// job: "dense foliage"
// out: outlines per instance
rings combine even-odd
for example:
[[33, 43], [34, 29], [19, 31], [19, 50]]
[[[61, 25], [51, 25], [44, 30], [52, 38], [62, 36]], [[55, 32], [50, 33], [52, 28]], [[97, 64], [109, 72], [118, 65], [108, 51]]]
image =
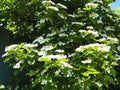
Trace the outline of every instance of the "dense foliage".
[[6, 47], [6, 53], [2, 56], [6, 58], [5, 62], [9, 64], [14, 70], [14, 77], [15, 83], [12, 88], [16, 90], [96, 90], [111, 89], [111, 85], [116, 86], [120, 84], [120, 79], [119, 75], [120, 65], [119, 58], [120, 60], [119, 50], [120, 52], [119, 40], [120, 36], [119, 32], [120, 24], [120, 16], [111, 10], [110, 4], [115, 0], [1, 0], [0, 7], [0, 18], [1, 26], [3, 26], [7, 29], [13, 32], [16, 37], [22, 37], [23, 42]]

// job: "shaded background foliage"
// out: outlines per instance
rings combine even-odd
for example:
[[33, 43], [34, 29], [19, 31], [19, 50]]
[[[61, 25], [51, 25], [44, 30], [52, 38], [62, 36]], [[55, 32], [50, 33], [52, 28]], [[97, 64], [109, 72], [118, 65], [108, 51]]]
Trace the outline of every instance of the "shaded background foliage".
[[[41, 89], [46, 90], [76, 90], [83, 89], [87, 90], [92, 89], [97, 89], [101, 90], [104, 88], [109, 90], [120, 83], [119, 76], [119, 69], [120, 71], [119, 62], [119, 49], [116, 48], [119, 46], [120, 32], [119, 33], [120, 24], [120, 16], [116, 14], [111, 9], [110, 5], [114, 0], [58, 0], [51, 0], [53, 1], [47, 0], [1, 0], [0, 7], [0, 14], [2, 26], [11, 31], [18, 40], [25, 43], [19, 44], [7, 49], [7, 57], [6, 62], [10, 64], [15, 70], [14, 75], [16, 83], [13, 88], [16, 88], [26, 90], [37, 90]], [[98, 47], [103, 47], [103, 49], [109, 48], [107, 46], [111, 47], [109, 52], [105, 51], [100, 48], [100, 52]], [[11, 58], [15, 59], [13, 63], [11, 63]], [[44, 58], [43, 52], [47, 54]], [[100, 41], [101, 37], [105, 40]], [[88, 45], [92, 45], [96, 47], [93, 47]], [[28, 43], [33, 43], [31, 44], [25, 44]], [[44, 47], [47, 46], [47, 49]], [[83, 49], [80, 48], [83, 46]], [[49, 56], [52, 55], [52, 58]], [[113, 84], [113, 87], [110, 85]], [[102, 46], [102, 44], [106, 44]], [[14, 66], [18, 65], [18, 67]], [[92, 60], [92, 62], [89, 61]], [[108, 70], [105, 69], [108, 68]]]

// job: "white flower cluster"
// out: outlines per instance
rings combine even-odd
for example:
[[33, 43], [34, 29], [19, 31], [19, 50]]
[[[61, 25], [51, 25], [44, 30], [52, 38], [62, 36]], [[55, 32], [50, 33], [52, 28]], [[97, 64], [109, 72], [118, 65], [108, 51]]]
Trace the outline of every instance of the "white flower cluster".
[[99, 4], [93, 3], [89, 3], [85, 4], [85, 7], [90, 8], [91, 8], [95, 9], [98, 5]]
[[114, 28], [110, 26], [106, 26], [108, 27], [105, 27], [105, 30], [110, 31], [114, 31]]
[[60, 41], [59, 40], [58, 45], [63, 46], [67, 43], [65, 43]]
[[47, 51], [52, 50], [54, 47], [50, 45], [48, 46], [43, 46], [39, 52], [38, 53], [39, 56], [47, 56]]
[[20, 61], [14, 65], [13, 67], [14, 69], [18, 69], [22, 66], [19, 65], [23, 62]]
[[50, 37], [56, 35], [56, 32], [54, 32], [46, 35], [48, 36], [46, 37]]
[[[47, 52], [48, 51], [54, 49], [54, 47], [52, 46], [43, 46], [41, 49], [40, 53], [39, 51], [38, 54], [40, 56], [42, 56], [39, 60], [43, 58], [56, 59], [68, 58], [67, 57], [67, 56], [63, 54], [52, 55], [48, 55]], [[56, 51], [55, 49], [55, 52], [62, 53], [64, 53], [64, 50], [57, 49]]]
[[42, 1], [42, 4], [46, 6], [47, 5], [54, 5], [55, 3], [50, 0], [48, 1], [44, 0], [46, 1]]
[[5, 48], [5, 52], [9, 51], [13, 49], [15, 50], [18, 45], [17, 44], [13, 44], [13, 45], [8, 46]]
[[72, 35], [76, 35], [76, 32], [73, 31], [68, 34]]
[[66, 9], [68, 8], [64, 5], [60, 3], [56, 4], [62, 8]]
[[63, 54], [59, 54], [55, 55], [49, 55], [41, 56], [43, 57], [39, 58], [39, 62], [42, 58], [55, 59], [63, 59], [67, 58], [67, 56]]
[[74, 67], [69, 64], [65, 62], [61, 62], [61, 64], [62, 68], [66, 67], [68, 68], [72, 68]]
[[108, 37], [106, 38], [102, 38], [97, 41], [101, 42], [108, 41], [111, 43], [118, 43], [120, 41], [116, 38]]
[[26, 44], [22, 47], [24, 48], [28, 48], [27, 47], [31, 48], [39, 46], [36, 44], [32, 44], [28, 43], [30, 44]]
[[50, 9], [55, 11], [59, 11], [60, 10], [56, 7], [54, 6], [50, 6], [46, 9]]
[[41, 49], [41, 51], [45, 51], [52, 50], [54, 47], [50, 45], [48, 46], [43, 46]]
[[67, 37], [68, 35], [64, 33], [60, 33], [59, 36], [60, 37]]
[[92, 62], [92, 60], [90, 59], [81, 61], [83, 64], [88, 64]]
[[91, 30], [93, 30], [93, 26], [87, 26], [86, 29]]
[[95, 36], [95, 37], [99, 37], [99, 33], [97, 31], [89, 30], [88, 31], [84, 30], [79, 30], [79, 32], [84, 33], [89, 33]]
[[33, 41], [33, 44], [43, 44], [49, 41], [49, 38], [44, 39], [41, 35], [40, 37], [39, 37]]
[[55, 51], [55, 52], [62, 53], [64, 53], [64, 50], [58, 49], [56, 50]]
[[95, 44], [91, 44], [83, 46], [78, 46], [80, 47], [76, 48], [76, 51], [81, 52], [88, 49], [93, 49], [94, 51], [94, 48], [97, 48], [97, 51], [102, 51], [109, 52], [110, 50], [110, 46], [105, 45], [107, 44], [102, 44], [96, 43]]
[[97, 20], [97, 23], [102, 24], [103, 24], [102, 20]]
[[120, 51], [120, 46], [119, 47], [118, 45], [117, 50]]
[[93, 12], [93, 13], [90, 14], [90, 16], [93, 20], [94, 19], [98, 17], [100, 16], [98, 14]]

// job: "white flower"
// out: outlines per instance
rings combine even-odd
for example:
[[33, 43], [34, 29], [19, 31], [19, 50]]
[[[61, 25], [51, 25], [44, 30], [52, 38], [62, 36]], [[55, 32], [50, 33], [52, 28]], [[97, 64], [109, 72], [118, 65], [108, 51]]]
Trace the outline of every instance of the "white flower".
[[20, 67], [21, 62], [20, 61], [12, 67], [15, 69], [19, 69]]
[[42, 80], [41, 84], [43, 85], [47, 84], [47, 80]]
[[38, 52], [38, 55], [41, 56], [46, 56], [46, 51], [42, 51]]
[[76, 32], [72, 31], [74, 32], [70, 32], [70, 35], [76, 35]]
[[50, 59], [56, 59], [56, 55], [47, 55], [46, 57]]
[[97, 23], [102, 23], [100, 24], [104, 23], [100, 20], [97, 20]]
[[98, 14], [93, 12], [94, 13], [90, 14], [90, 17], [93, 19], [97, 18], [99, 15]]
[[29, 47], [30, 48], [37, 47], [37, 44], [26, 44], [23, 46], [24, 48]]
[[51, 58], [56, 59], [60, 59], [67, 58], [67, 56], [62, 54], [57, 54], [59, 55], [49, 55], [46, 57], [53, 59]]
[[111, 43], [118, 43], [120, 41], [116, 38], [106, 37], [108, 38], [102, 38], [97, 41], [101, 42], [108, 41]]
[[6, 52], [6, 53], [2, 55], [2, 58], [6, 57], [8, 54], [8, 52]]
[[106, 39], [110, 40], [111, 43], [118, 43], [119, 40], [117, 38], [113, 38], [109, 37]]
[[93, 26], [87, 26], [87, 29], [92, 30], [93, 28]]
[[84, 33], [82, 32], [86, 32], [86, 30], [79, 30], [79, 32]]
[[119, 47], [118, 45], [117, 50], [120, 51], [120, 46]]
[[41, 49], [41, 51], [46, 51], [54, 49], [53, 48], [53, 46], [43, 46]]
[[102, 38], [97, 41], [102, 42], [106, 40], [106, 38]]
[[60, 3], [56, 4], [62, 8], [66, 9], [68, 8], [64, 5]]
[[72, 76], [72, 72], [68, 71], [67, 72], [67, 76], [65, 77], [71, 77]]
[[99, 35], [97, 31], [88, 30], [87, 32], [92, 34], [96, 37], [100, 36]]
[[14, 44], [9, 46], [8, 45], [5, 49], [5, 52], [9, 51], [13, 49], [16, 49], [17, 45], [18, 44]]
[[76, 55], [76, 53], [71, 53], [73, 54], [69, 54], [68, 57], [72, 57]]
[[86, 6], [85, 7], [89, 8], [93, 8], [93, 9], [97, 8], [98, 4], [92, 3], [88, 3], [84, 5]]
[[60, 59], [67, 58], [67, 56], [62, 54], [58, 54], [57, 56], [56, 54], [56, 59]]
[[46, 4], [44, 5], [49, 4], [56, 4], [50, 0], [48, 1], [42, 1], [42, 4]]
[[31, 65], [35, 64], [35, 60], [31, 61], [29, 59], [28, 64]]
[[55, 51], [55, 52], [62, 53], [64, 53], [64, 50], [58, 49], [56, 50]]
[[3, 26], [2, 22], [1, 24], [0, 22], [0, 26]]
[[77, 48], [76, 49], [77, 52], [81, 52], [85, 50], [86, 49], [92, 49], [97, 48], [97, 51], [103, 51], [108, 52], [110, 50], [110, 46], [105, 45], [107, 44], [102, 44], [94, 43], [96, 44], [91, 44], [83, 46], [80, 46]]
[[50, 37], [55, 35], [57, 33], [55, 32], [48, 34], [47, 37]]
[[47, 55], [40, 58], [44, 58], [55, 59], [60, 59], [67, 58], [67, 56], [62, 54], [57, 54], [59, 55]]
[[6, 88], [5, 87], [4, 85], [0, 85], [0, 89], [2, 90]]
[[63, 33], [58, 35], [61, 37], [68, 36], [67, 34]]
[[58, 8], [53, 6], [49, 6], [48, 9], [51, 9], [55, 11], [59, 11], [59, 9]]
[[80, 61], [84, 64], [91, 63], [93, 61], [90, 59], [82, 61]]
[[72, 68], [74, 67], [69, 64], [65, 62], [61, 62], [62, 67], [65, 68], [63, 67]]
[[49, 38], [44, 39], [41, 35], [40, 37], [39, 37], [33, 41], [33, 44], [37, 43], [42, 44], [49, 41]]
[[[89, 30], [88, 31], [84, 30], [79, 30], [79, 32], [84, 33], [90, 33], [94, 35], [96, 37], [100, 36], [99, 35], [97, 31]], [[89, 28], [90, 28], [90, 27], [89, 26]]]
[[60, 70], [59, 68], [55, 73], [55, 76], [58, 76], [61, 71]]
[[61, 45], [59, 46], [64, 45], [66, 44], [60, 41], [59, 43], [58, 41], [58, 45]]
[[110, 48], [110, 46], [108, 46], [104, 47], [106, 46], [102, 46], [98, 48], [98, 51], [102, 51], [109, 52]]

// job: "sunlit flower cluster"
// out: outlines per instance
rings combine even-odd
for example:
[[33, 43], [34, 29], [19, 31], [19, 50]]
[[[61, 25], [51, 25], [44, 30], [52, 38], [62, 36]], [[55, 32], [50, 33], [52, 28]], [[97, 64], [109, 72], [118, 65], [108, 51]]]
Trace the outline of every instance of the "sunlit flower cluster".
[[64, 5], [59, 3], [57, 5], [61, 7], [62, 8], [66, 9], [68, 8]]
[[93, 12], [93, 13], [90, 14], [90, 16], [93, 20], [94, 19], [98, 17], [100, 16], [98, 14]]
[[86, 29], [91, 30], [93, 30], [93, 26], [87, 26]]
[[108, 41], [111, 43], [118, 43], [120, 41], [116, 38], [108, 37], [106, 38], [102, 38], [97, 41], [101, 42]]
[[58, 45], [63, 46], [67, 43], [65, 43], [60, 41], [59, 40]]
[[7, 52], [13, 49], [15, 50], [16, 49], [18, 45], [17, 44], [13, 44], [13, 45], [8, 46], [5, 48], [5, 52]]
[[110, 46], [105, 45], [107, 44], [102, 44], [96, 43], [95, 44], [91, 44], [83, 46], [78, 46], [80, 47], [76, 48], [76, 51], [81, 52], [85, 50], [90, 49], [94, 50], [95, 47], [96, 49], [96, 51], [102, 51], [109, 52], [110, 50]]
[[46, 35], [48, 36], [46, 37], [50, 37], [56, 35], [56, 32], [54, 32]]
[[33, 41], [33, 44], [43, 44], [49, 41], [51, 39], [47, 38], [44, 38], [41, 36], [39, 37]]
[[61, 65], [64, 69], [65, 67], [69, 68], [73, 68], [74, 67], [69, 64], [65, 62], [61, 62]]
[[21, 66], [20, 67], [21, 61], [20, 61], [14, 65], [13, 68], [15, 69], [19, 69]]
[[99, 5], [95, 3], [88, 3], [84, 5], [86, 6], [85, 7], [89, 8], [93, 8], [93, 9], [97, 7]]
[[98, 21], [96, 22], [100, 24], [101, 22], [101, 24], [104, 23], [100, 20], [96, 20]]
[[39, 46], [36, 44], [32, 44], [28, 43], [30, 44], [26, 44], [22, 47], [26, 48], [28, 47], [31, 48]]
[[64, 50], [58, 49], [56, 50], [55, 51], [55, 52], [62, 53], [64, 53]]
[[46, 6], [49, 5], [54, 5], [55, 3], [50, 0], [46, 1], [47, 0], [43, 1], [42, 0], [42, 4]]
[[55, 55], [46, 53], [50, 50], [54, 49], [54, 47], [52, 46], [43, 46], [39, 52], [38, 53], [39, 56], [41, 56], [40, 60], [42, 58], [54, 59], [58, 59], [67, 58], [67, 56], [61, 53], [64, 53], [64, 50], [58, 49], [55, 50], [56, 53], [60, 53]]
[[46, 55], [39, 58], [39, 60], [44, 59], [42, 58], [54, 59], [63, 59], [67, 58], [67, 56], [63, 54], [58, 54], [56, 55]]
[[59, 36], [60, 37], [65, 37], [66, 36], [67, 38], [68, 35], [64, 33], [60, 33]]
[[96, 37], [100, 36], [98, 35], [100, 34], [96, 31], [90, 30], [86, 31], [88, 30], [79, 30], [79, 32], [84, 33], [89, 33], [95, 36]]
[[117, 50], [120, 51], [120, 46], [119, 47], [118, 45]]
[[46, 46], [43, 46], [41, 49], [41, 51], [45, 51], [52, 50], [54, 47], [50, 45]]
[[86, 60], [82, 60], [81, 62], [84, 64], [88, 64], [92, 62], [92, 60], [90, 59]]
[[72, 35], [76, 35], [76, 32], [73, 31], [68, 34]]

